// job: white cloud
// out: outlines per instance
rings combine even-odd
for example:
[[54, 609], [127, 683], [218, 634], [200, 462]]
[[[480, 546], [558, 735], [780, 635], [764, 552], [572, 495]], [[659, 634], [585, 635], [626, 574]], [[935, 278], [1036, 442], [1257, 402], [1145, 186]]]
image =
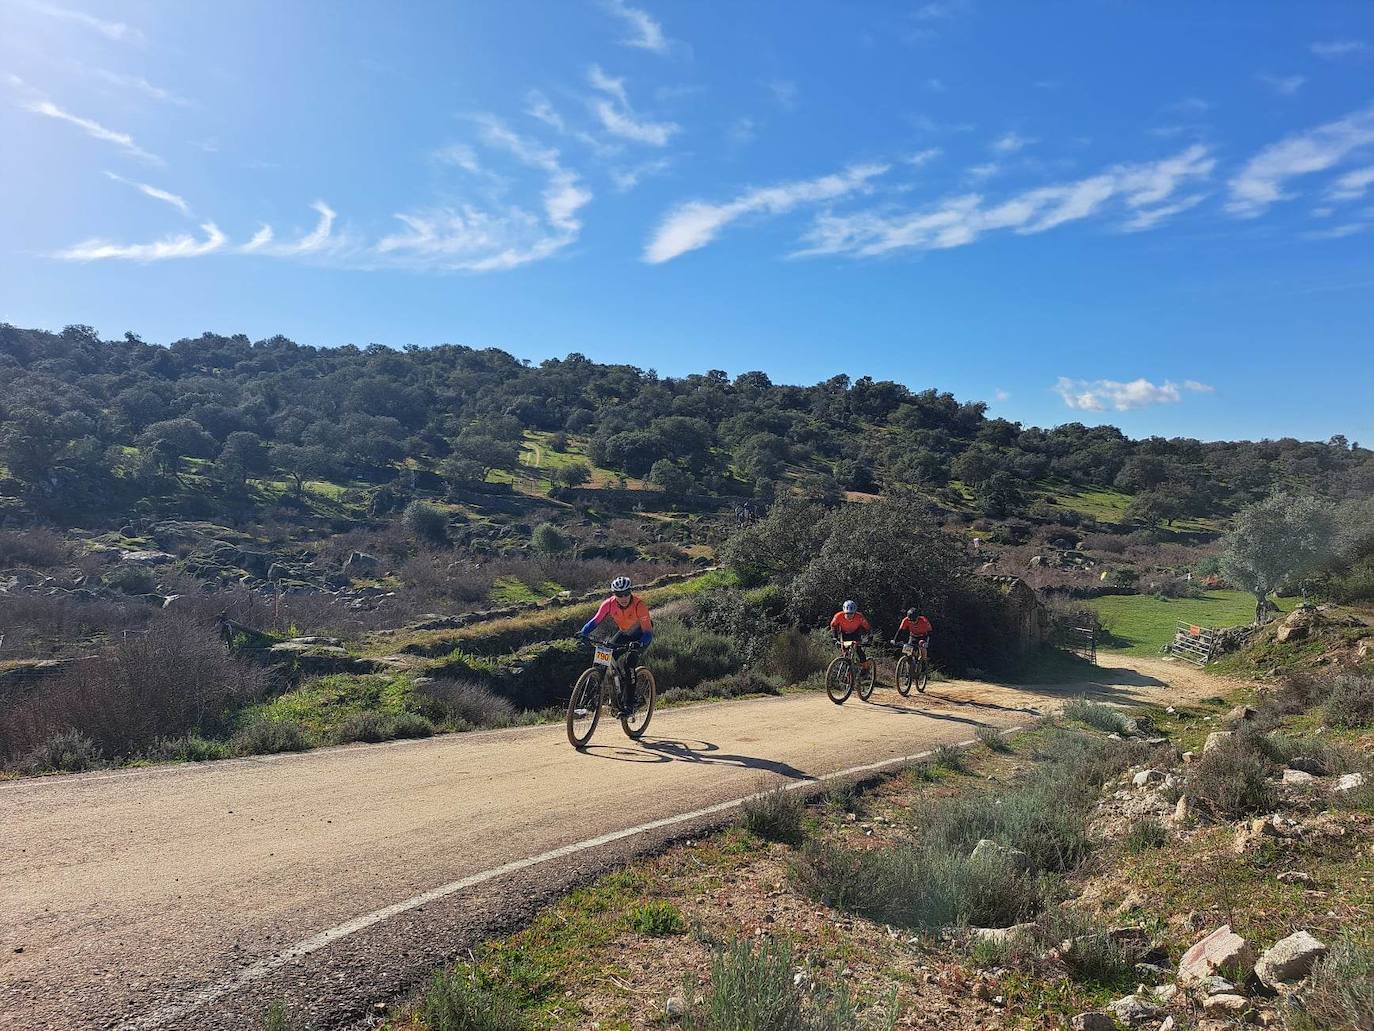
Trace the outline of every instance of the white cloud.
[[47, 16], [81, 25], [112, 40], [123, 42], [142, 42], [143, 36], [139, 30], [121, 22], [108, 21], [80, 11], [64, 8], [34, 0], [28, 0], [26, 6]]
[[110, 84], [135, 91], [158, 101], [184, 107], [193, 106], [190, 101], [168, 90], [153, 84], [141, 77], [92, 68], [90, 74]]
[[1031, 189], [991, 205], [977, 192], [953, 197], [918, 211], [871, 211], [844, 215], [822, 214], [804, 240], [807, 245], [798, 256], [840, 254], [855, 257], [877, 257], [905, 249], [934, 250], [969, 245], [986, 232], [1008, 229], [1019, 234], [1033, 234], [1098, 214], [1111, 201], [1124, 210], [1135, 229], [1157, 224], [1196, 201], [1180, 202], [1172, 199], [1180, 187], [1208, 177], [1216, 164], [1204, 147], [1197, 144], [1170, 158], [1145, 164], [1119, 165], [1081, 180]]
[[[1182, 391], [1179, 385], [1167, 380], [1158, 385], [1144, 378], [1126, 382], [1103, 379], [1095, 380], [1074, 379], [1060, 376], [1054, 388], [1069, 409], [1085, 411], [1104, 411], [1109, 408], [1120, 412], [1154, 405], [1178, 403], [1182, 400]], [[1211, 393], [1215, 388], [1189, 379], [1181, 388], [1195, 392]]]
[[1276, 202], [1294, 196], [1283, 191], [1287, 180], [1332, 168], [1355, 152], [1374, 143], [1374, 107], [1370, 107], [1308, 131], [1290, 136], [1265, 148], [1255, 155], [1229, 183], [1230, 195], [1228, 210], [1239, 217], [1256, 217]]
[[975, 182], [985, 180], [993, 177], [1000, 173], [1002, 167], [998, 162], [992, 161], [973, 166], [968, 169], [966, 173], [967, 177]]
[[950, 20], [967, 11], [971, 6], [970, 0], [932, 0], [915, 9], [911, 15], [915, 20], [925, 22]]
[[918, 168], [923, 166], [936, 159], [943, 153], [942, 149], [937, 147], [931, 147], [916, 152], [903, 159], [905, 163], [913, 167]]
[[263, 224], [250, 241], [240, 249], [248, 254], [264, 250], [274, 239], [274, 229], [269, 225]]
[[69, 123], [78, 127], [91, 137], [101, 141], [113, 143], [130, 155], [160, 166], [164, 163], [162, 159], [142, 149], [129, 134], [111, 130], [94, 121], [69, 113], [47, 99], [34, 99], [22, 104], [23, 109], [42, 116]]
[[1268, 86], [1277, 94], [1281, 96], [1291, 96], [1297, 93], [1307, 80], [1303, 75], [1297, 74], [1286, 76], [1278, 76], [1270, 74], [1262, 73], [1257, 77]]
[[1374, 182], [1374, 166], [1368, 166], [1347, 173], [1337, 178], [1328, 192], [1328, 196], [1333, 200], [1344, 201], [1362, 198]]
[[526, 102], [526, 113], [552, 127], [561, 133], [566, 131], [566, 125], [561, 117], [544, 94], [537, 90], [531, 89], [527, 95]]
[[633, 34], [621, 41], [622, 45], [646, 50], [659, 54], [666, 54], [669, 49], [669, 44], [660, 24], [642, 9], [631, 6], [623, 0], [603, 0], [605, 9], [624, 20]]
[[1339, 225], [1328, 229], [1309, 232], [1304, 234], [1305, 238], [1314, 240], [1339, 239], [1359, 234], [1374, 228], [1374, 221], [1357, 221]]
[[1004, 402], [1010, 399], [1011, 395], [1009, 392], [1001, 388], [996, 388], [994, 392], [994, 400], [998, 402]]
[[878, 164], [854, 165], [841, 172], [809, 180], [789, 182], [750, 190], [734, 200], [724, 203], [693, 201], [680, 204], [666, 215], [645, 248], [643, 260], [651, 264], [660, 264], [707, 245], [729, 224], [751, 214], [779, 215], [802, 205], [836, 199], [866, 189], [870, 180], [885, 173], [889, 166]]
[[1362, 40], [1347, 39], [1313, 42], [1309, 48], [1314, 55], [1329, 60], [1342, 58], [1354, 55], [1362, 55], [1368, 53], [1371, 49], [1368, 43]]
[[592, 102], [592, 109], [607, 132], [616, 137], [653, 146], [664, 147], [681, 128], [677, 124], [669, 122], [657, 122], [636, 118], [630, 103], [623, 78], [616, 78], [606, 75], [598, 65], [592, 65], [588, 72], [588, 77], [592, 87], [607, 96]]
[[185, 215], [189, 217], [191, 213], [188, 203], [180, 196], [147, 184], [130, 180], [107, 170], [104, 174], [112, 180], [133, 187], [151, 198], [167, 203]]
[[1014, 131], [1009, 131], [1000, 137], [991, 144], [991, 149], [999, 153], [1008, 154], [1015, 153], [1036, 142], [1034, 139], [1022, 136]]
[[454, 166], [473, 174], [481, 174], [483, 170], [472, 147], [465, 144], [452, 144], [435, 150], [434, 158], [441, 163]]
[[200, 226], [206, 237], [202, 241], [186, 234], [166, 238], [151, 243], [126, 245], [100, 239], [91, 239], [74, 245], [53, 255], [57, 260], [83, 262], [102, 260], [126, 260], [146, 262], [203, 256], [221, 250], [226, 242], [226, 237], [212, 221]]
[[1126, 232], [1137, 232], [1151, 229], [1173, 217], [1197, 206], [1208, 196], [1204, 193], [1197, 193], [1182, 198], [1177, 202], [1139, 211], [1122, 224], [1121, 229]]
[[610, 168], [609, 173], [617, 189], [621, 192], [626, 192], [637, 187], [642, 180], [648, 177], [660, 174], [670, 168], [671, 162], [669, 158], [660, 158], [627, 168]]

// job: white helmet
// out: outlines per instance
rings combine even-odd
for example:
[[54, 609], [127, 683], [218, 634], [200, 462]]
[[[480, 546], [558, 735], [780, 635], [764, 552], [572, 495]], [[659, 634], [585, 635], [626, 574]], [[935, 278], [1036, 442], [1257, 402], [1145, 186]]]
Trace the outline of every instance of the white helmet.
[[611, 591], [616, 594], [625, 593], [631, 591], [632, 587], [632, 582], [630, 578], [626, 576], [617, 576], [611, 583]]
[[852, 600], [846, 600], [843, 604], [842, 608], [844, 613], [847, 615], [854, 615], [858, 609], [857, 603]]

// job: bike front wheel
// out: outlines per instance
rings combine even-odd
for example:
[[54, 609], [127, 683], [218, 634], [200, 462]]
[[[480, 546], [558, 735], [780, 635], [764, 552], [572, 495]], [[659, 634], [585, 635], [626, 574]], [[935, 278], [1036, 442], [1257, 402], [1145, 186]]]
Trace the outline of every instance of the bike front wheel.
[[853, 689], [854, 683], [849, 661], [843, 657], [837, 657], [831, 662], [826, 671], [825, 680], [827, 693], [831, 701], [838, 705], [846, 701]]
[[898, 658], [895, 669], [895, 676], [897, 689], [902, 696], [909, 696], [913, 683], [913, 662], [909, 656], [903, 655]]
[[866, 670], [861, 667], [857, 668], [855, 675], [859, 697], [866, 702], [872, 696], [876, 683], [876, 675], [877, 663], [876, 659], [869, 658]]
[[597, 667], [591, 667], [583, 672], [575, 683], [568, 706], [566, 724], [568, 740], [575, 749], [582, 750], [590, 740], [596, 728], [601, 712], [603, 696], [603, 675]]
[[919, 693], [924, 693], [928, 682], [930, 669], [928, 660], [922, 659], [918, 661], [915, 679], [916, 688]]
[[646, 667], [640, 666], [634, 670], [634, 693], [631, 703], [633, 707], [628, 716], [622, 715], [620, 721], [625, 734], [633, 740], [638, 740], [646, 732], [654, 712], [656, 700], [656, 681], [651, 671]]

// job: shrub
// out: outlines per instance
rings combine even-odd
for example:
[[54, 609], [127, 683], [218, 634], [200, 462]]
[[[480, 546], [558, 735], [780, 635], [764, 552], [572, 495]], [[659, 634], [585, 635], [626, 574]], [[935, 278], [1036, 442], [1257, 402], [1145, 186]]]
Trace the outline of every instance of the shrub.
[[795, 977], [797, 959], [790, 944], [766, 937], [756, 945], [742, 939], [713, 956], [709, 988], [701, 1002], [691, 1007], [682, 1024], [687, 1031], [849, 1031], [861, 1026], [846, 988], [818, 981], [809, 992], [804, 980]]
[[822, 642], [796, 628], [789, 628], [772, 637], [765, 658], [765, 666], [771, 672], [781, 677], [788, 683], [799, 683], [824, 668], [830, 657], [829, 651]]
[[805, 835], [803, 820], [805, 809], [804, 801], [797, 792], [779, 788], [748, 799], [742, 806], [742, 821], [745, 828], [762, 839], [792, 844], [800, 843]]
[[691, 687], [738, 671], [744, 663], [744, 656], [736, 639], [719, 632], [688, 624], [682, 620], [667, 617], [656, 622], [652, 654], [652, 665], [659, 684], [668, 687]]
[[1342, 674], [1333, 678], [1330, 684], [1330, 692], [1324, 706], [1325, 721], [1332, 727], [1358, 729], [1374, 725], [1374, 677], [1351, 674]]
[[390, 740], [396, 736], [394, 719], [387, 715], [373, 711], [365, 711], [354, 714], [343, 721], [336, 730], [333, 736], [337, 743], [363, 742], [374, 743]]
[[278, 1000], [270, 1006], [264, 1015], [261, 1026], [262, 1031], [295, 1031], [296, 1026], [291, 1019], [284, 1003]]
[[1131, 853], [1141, 853], [1166, 845], [1168, 838], [1167, 832], [1159, 821], [1148, 818], [1140, 818], [1132, 822], [1123, 839], [1123, 846]]
[[684, 920], [681, 911], [674, 905], [665, 901], [653, 901], [640, 906], [631, 912], [630, 919], [631, 925], [635, 931], [643, 935], [659, 937], [677, 934], [683, 930]]
[[1120, 711], [1110, 706], [1092, 702], [1084, 698], [1077, 698], [1064, 705], [1063, 714], [1066, 718], [1078, 721], [1108, 733], [1114, 733], [1124, 736], [1129, 728], [1128, 718]]
[[[1132, 978], [1138, 957], [1130, 946], [1118, 941], [1107, 931], [1093, 924], [1089, 917], [1069, 909], [1050, 909], [1036, 921], [1035, 936], [1044, 946], [1058, 948], [1059, 959], [1075, 981], [1110, 987], [1125, 986]], [[1061, 947], [1064, 942], [1069, 943], [1067, 948]]]
[[212, 630], [182, 619], [162, 616], [152, 623], [147, 634], [132, 636], [40, 683], [28, 697], [12, 706], [0, 726], [0, 754], [21, 755], [60, 730], [73, 729], [91, 738], [106, 756], [117, 757], [139, 753], [164, 737], [192, 733], [210, 736], [229, 729], [229, 711], [266, 693], [271, 683], [269, 673], [228, 650]]
[[827, 808], [837, 812], [852, 813], [859, 816], [864, 810], [863, 799], [858, 785], [853, 779], [832, 779], [827, 782], [822, 798], [824, 804]]
[[968, 771], [967, 758], [962, 749], [952, 745], [945, 744], [938, 747], [934, 752], [932, 758], [933, 764], [950, 772], [961, 773]]
[[425, 1027], [431, 1031], [523, 1031], [528, 1025], [516, 1001], [509, 992], [500, 990], [474, 972], [464, 969], [436, 973], [424, 995], [420, 1009]]
[[1189, 791], [1200, 805], [1219, 818], [1236, 819], [1272, 811], [1278, 800], [1277, 790], [1271, 780], [1278, 768], [1266, 755], [1257, 735], [1238, 733], [1204, 753], [1188, 779]]
[[74, 729], [54, 734], [28, 754], [23, 764], [24, 768], [33, 773], [63, 772], [70, 773], [87, 771], [99, 762], [100, 750], [94, 741]]
[[420, 686], [415, 693], [413, 703], [431, 720], [447, 721], [461, 727], [493, 728], [509, 726], [516, 720], [517, 710], [513, 703], [477, 683], [460, 680], [436, 679]]
[[254, 755], [304, 751], [313, 747], [314, 742], [303, 724], [293, 720], [258, 717], [249, 721], [232, 736], [230, 747], [236, 755]]
[[976, 738], [991, 751], [995, 753], [1008, 753], [1012, 751], [1011, 746], [996, 728], [988, 726], [979, 726], [976, 732]]
[[447, 543], [448, 518], [444, 512], [432, 505], [417, 500], [409, 503], [403, 511], [401, 518], [402, 525], [416, 542], [424, 546], [440, 546]]
[[22, 530], [0, 530], [0, 569], [11, 567], [26, 566], [38, 569], [48, 569], [67, 563], [71, 557], [70, 547], [60, 534], [42, 527], [33, 527]]
[[144, 595], [156, 593], [158, 586], [154, 573], [146, 567], [124, 563], [102, 577], [102, 582], [108, 587], [130, 595]]
[[409, 712], [402, 712], [393, 718], [393, 733], [396, 738], [405, 739], [426, 738], [434, 735], [436, 731], [434, 724], [428, 719], [421, 715]]
[[536, 527], [531, 538], [532, 545], [536, 551], [549, 555], [561, 554], [568, 549], [569, 543], [567, 539], [555, 525], [545, 522]]
[[1324, 1028], [1349, 1028], [1353, 1031], [1371, 1031], [1374, 1027], [1374, 950], [1349, 935], [1336, 941], [1327, 954], [1314, 967], [1309, 981], [1299, 997], [1301, 1005], [1286, 1007], [1284, 1014], [1286, 1025], [1296, 1031], [1317, 1031]]
[[180, 738], [163, 738], [158, 741], [144, 753], [144, 758], [154, 761], [167, 762], [200, 762], [217, 760], [229, 757], [232, 753], [230, 746], [225, 742], [207, 739], [196, 735], [188, 735]]

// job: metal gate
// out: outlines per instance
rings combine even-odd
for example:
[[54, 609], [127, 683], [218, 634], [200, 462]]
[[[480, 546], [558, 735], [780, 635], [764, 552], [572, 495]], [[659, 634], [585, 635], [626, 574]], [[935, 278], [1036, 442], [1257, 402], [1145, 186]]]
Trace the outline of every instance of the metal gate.
[[1081, 656], [1091, 662], [1096, 663], [1097, 632], [1095, 628], [1062, 626], [1057, 628], [1055, 635], [1055, 643], [1057, 647]]
[[1170, 653], [1200, 667], [1205, 666], [1214, 657], [1217, 641], [1217, 629], [1178, 621], [1175, 637], [1169, 648]]

